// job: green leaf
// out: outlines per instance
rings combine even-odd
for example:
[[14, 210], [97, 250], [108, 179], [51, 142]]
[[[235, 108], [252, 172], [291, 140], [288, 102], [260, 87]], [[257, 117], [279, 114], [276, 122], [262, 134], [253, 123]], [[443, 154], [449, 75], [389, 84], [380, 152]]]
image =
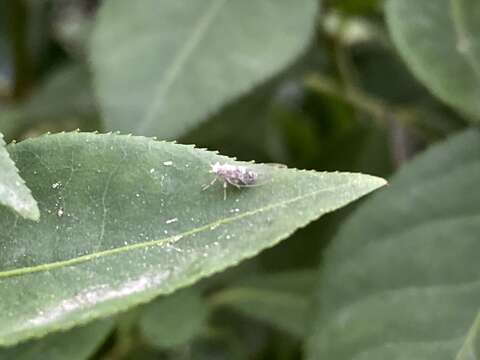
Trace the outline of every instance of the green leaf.
[[29, 341], [11, 348], [0, 349], [0, 360], [35, 360], [39, 359], [58, 360], [84, 360], [89, 359], [102, 343], [105, 339], [112, 329], [113, 321], [109, 320], [100, 320], [86, 326], [75, 328], [66, 332], [51, 334], [44, 338]]
[[476, 0], [431, 0], [427, 1], [407, 0], [388, 0], [386, 7], [387, 20], [393, 40], [403, 58], [416, 76], [437, 96], [450, 105], [469, 115], [475, 119], [480, 120], [480, 52], [480, 3]]
[[457, 355], [455, 359], [458, 360], [476, 360], [480, 358], [480, 313], [479, 313], [467, 336], [465, 341], [462, 347]]
[[318, 313], [315, 331], [309, 345], [309, 358], [342, 359], [453, 359], [465, 340], [480, 305], [480, 287], [478, 255], [480, 250], [478, 235], [480, 231], [480, 192], [476, 190], [480, 181], [480, 131], [472, 130], [463, 133], [440, 145], [435, 146], [402, 169], [387, 189], [365, 203], [342, 228], [326, 255], [318, 293]]
[[187, 289], [178, 291], [171, 295], [159, 299], [147, 305], [140, 319], [140, 328], [145, 339], [153, 346], [160, 349], [181, 346], [193, 340], [196, 336], [200, 334], [207, 321], [208, 313], [208, 307], [202, 298], [200, 293], [191, 287]]
[[250, 257], [288, 237], [292, 232], [324, 214], [343, 206], [385, 184], [383, 179], [361, 174], [301, 171], [248, 163], [251, 168], [265, 179], [264, 185], [238, 189], [228, 189], [228, 197], [224, 201], [222, 185], [218, 183], [203, 192], [201, 187], [211, 181], [210, 164], [217, 162], [235, 163], [231, 159], [189, 146], [155, 141], [146, 138], [108, 134], [68, 133], [39, 137], [9, 147], [12, 156], [38, 201], [42, 216], [39, 223], [18, 220], [6, 211], [0, 211], [0, 283], [0, 344], [9, 344], [57, 329], [68, 328], [95, 318], [112, 314], [189, 284]]
[[3, 139], [3, 135], [0, 132], [0, 203], [11, 208], [26, 219], [35, 220], [39, 220], [40, 213], [37, 204], [30, 191], [20, 176], [16, 167], [5, 147], [5, 143]]
[[307, 270], [269, 274], [251, 275], [247, 278], [232, 284], [212, 297], [212, 304], [228, 306], [246, 315], [271, 324], [298, 337], [304, 336], [306, 332], [311, 297], [316, 279], [317, 271]]
[[313, 31], [317, 9], [317, 0], [263, 0], [239, 1], [217, 0], [182, 2], [171, 0], [151, 0], [139, 2], [125, 0], [105, 1], [99, 12], [92, 39], [91, 58], [96, 81], [96, 89], [107, 124], [110, 129], [149, 135], [153, 134], [168, 138], [176, 138], [184, 134], [221, 107], [287, 66], [306, 46]]

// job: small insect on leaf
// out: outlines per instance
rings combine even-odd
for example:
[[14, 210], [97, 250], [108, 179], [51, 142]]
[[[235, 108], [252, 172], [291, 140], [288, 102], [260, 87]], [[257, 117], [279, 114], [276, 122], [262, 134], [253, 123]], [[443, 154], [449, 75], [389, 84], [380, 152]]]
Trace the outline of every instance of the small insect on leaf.
[[236, 165], [216, 162], [216, 163], [210, 165], [210, 173], [216, 174], [215, 175], [214, 179], [208, 184], [201, 189], [205, 190], [215, 184], [217, 180], [221, 181], [223, 183], [224, 193], [224, 200], [226, 200], [226, 191], [229, 184], [238, 188], [263, 185], [265, 182], [265, 177], [263, 173], [260, 173], [252, 167], [240, 165]]

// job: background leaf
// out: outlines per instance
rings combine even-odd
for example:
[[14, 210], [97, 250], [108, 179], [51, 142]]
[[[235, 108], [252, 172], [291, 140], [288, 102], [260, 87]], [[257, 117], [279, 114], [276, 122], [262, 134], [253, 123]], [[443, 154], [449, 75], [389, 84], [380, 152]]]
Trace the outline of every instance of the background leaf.
[[343, 227], [326, 254], [318, 296], [318, 313], [315, 331], [309, 343], [309, 358], [348, 359], [453, 359], [460, 349], [477, 314], [480, 301], [480, 286], [477, 256], [480, 249], [479, 235], [480, 194], [476, 189], [480, 179], [480, 133], [475, 129], [460, 134], [443, 144], [434, 147], [405, 167], [394, 178], [390, 187], [363, 205], [359, 210]]
[[44, 338], [23, 343], [14, 347], [4, 349], [0, 348], [0, 360], [35, 360], [39, 359], [58, 360], [62, 360], [66, 359], [73, 360], [85, 360], [90, 358], [92, 354], [96, 351], [112, 329], [113, 321], [109, 320], [100, 320], [92, 323], [86, 326], [75, 328], [66, 332], [62, 332], [49, 335]]
[[245, 279], [235, 281], [227, 288], [221, 291], [211, 299], [214, 305], [222, 305], [230, 307], [246, 315], [273, 325], [298, 337], [303, 337], [306, 332], [309, 314], [311, 297], [316, 279], [317, 272], [312, 270], [295, 271], [267, 274], [251, 275]]
[[167, 293], [248, 258], [288, 237], [292, 232], [324, 214], [343, 206], [385, 184], [384, 179], [360, 174], [344, 173], [320, 173], [285, 169], [264, 165], [248, 164], [253, 170], [270, 178], [264, 185], [238, 190], [229, 189], [229, 197], [224, 202], [221, 184], [210, 187], [206, 192], [199, 189], [211, 180], [210, 165], [215, 162], [233, 162], [228, 158], [188, 146], [155, 141], [141, 137], [68, 133], [41, 137], [11, 146], [10, 151], [26, 180], [32, 182], [32, 191], [38, 200], [42, 215], [40, 223], [18, 221], [8, 213], [0, 211], [0, 226], [3, 230], [0, 236], [0, 296], [3, 300], [0, 304], [0, 344], [10, 344], [57, 329], [62, 329], [145, 302], [162, 293]]
[[213, 0], [187, 3], [169, 0], [150, 0], [136, 3], [126, 0], [106, 1], [100, 10], [93, 34], [91, 53], [97, 93], [108, 128], [141, 134], [154, 134], [166, 138], [177, 138], [224, 105], [288, 65], [306, 46], [313, 30], [317, 4], [316, 0], [258, 0], [246, 2], [222, 0]]
[[0, 132], [0, 203], [9, 207], [25, 218], [32, 220], [38, 220], [40, 215], [39, 209], [35, 200], [32, 196], [28, 188], [20, 176], [16, 167], [5, 147], [5, 143], [3, 139], [3, 135]]
[[200, 293], [191, 287], [187, 289], [178, 291], [173, 294], [156, 300], [146, 306], [142, 313], [140, 321], [140, 328], [143, 335], [148, 342], [153, 346], [162, 349], [184, 345], [196, 337], [201, 334], [202, 328], [206, 325], [208, 313], [208, 306], [203, 300]]
[[444, 101], [477, 120], [480, 118], [480, 50], [480, 2], [473, 0], [434, 0], [428, 1], [406, 0], [389, 0], [386, 4], [386, 14], [392, 38], [400, 53], [416, 76], [436, 95]]

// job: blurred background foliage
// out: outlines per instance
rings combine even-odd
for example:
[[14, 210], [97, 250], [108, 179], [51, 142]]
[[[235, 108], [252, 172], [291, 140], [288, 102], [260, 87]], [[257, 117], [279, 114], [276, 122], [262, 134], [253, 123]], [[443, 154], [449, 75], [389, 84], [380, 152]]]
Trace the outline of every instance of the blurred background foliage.
[[[293, 167], [321, 170], [363, 172], [388, 178], [406, 161], [427, 146], [466, 126], [464, 119], [434, 97], [417, 81], [397, 54], [386, 30], [382, 0], [324, 0], [309, 48], [290, 66], [224, 107], [201, 124], [177, 140], [181, 143], [191, 143], [243, 160], [280, 163]], [[175, 306], [184, 310], [173, 312], [167, 296], [118, 318], [115, 327], [95, 324], [102, 340], [86, 355], [96, 359], [299, 359], [302, 353], [302, 338], [308, 325], [307, 311], [314, 282], [314, 275], [322, 254], [342, 220], [353, 210], [350, 206], [302, 229], [276, 247], [234, 268], [173, 295]], [[99, 0], [0, 0], [0, 130], [8, 141], [25, 139], [47, 132], [69, 131], [79, 128], [84, 131], [106, 131], [92, 89], [92, 75], [88, 65], [88, 43]], [[27, 352], [18, 347], [0, 352], [0, 359], [29, 358]], [[173, 317], [165, 322], [165, 329], [157, 319], [165, 311]], [[278, 323], [269, 313], [284, 313], [284, 323]], [[163, 332], [168, 335], [163, 343], [151, 335]], [[168, 327], [168, 322], [178, 324], [178, 334]], [[181, 327], [182, 321], [188, 321], [191, 326]], [[51, 335], [48, 341], [55, 342]]]

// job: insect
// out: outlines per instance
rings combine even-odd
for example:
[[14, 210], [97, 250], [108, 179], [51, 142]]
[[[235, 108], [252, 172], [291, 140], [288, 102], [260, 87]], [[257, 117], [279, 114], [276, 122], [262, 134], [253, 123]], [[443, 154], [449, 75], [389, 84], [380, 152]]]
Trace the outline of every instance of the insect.
[[259, 174], [250, 168], [246, 166], [234, 165], [225, 163], [223, 164], [217, 162], [211, 165], [210, 173], [215, 174], [215, 178], [207, 185], [203, 186], [202, 190], [205, 190], [215, 184], [217, 180], [222, 181], [224, 190], [224, 200], [226, 200], [226, 193], [228, 184], [232, 185], [238, 188], [244, 187], [253, 186], [257, 185]]

